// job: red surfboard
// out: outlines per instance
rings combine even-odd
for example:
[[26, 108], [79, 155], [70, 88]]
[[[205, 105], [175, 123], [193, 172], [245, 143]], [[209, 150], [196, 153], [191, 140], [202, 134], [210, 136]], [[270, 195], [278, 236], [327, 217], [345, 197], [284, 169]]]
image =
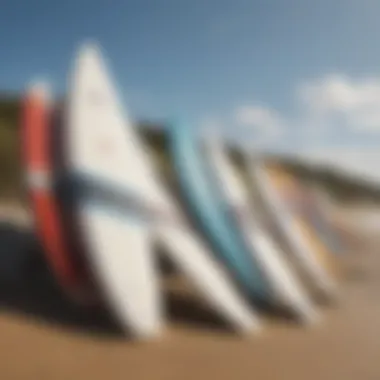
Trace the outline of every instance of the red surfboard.
[[73, 256], [78, 252], [73, 252], [67, 235], [60, 210], [58, 199], [53, 187], [54, 164], [52, 148], [52, 122], [53, 108], [47, 88], [40, 83], [31, 87], [27, 92], [22, 105], [21, 132], [23, 157], [26, 169], [28, 191], [34, 214], [36, 232], [42, 244], [48, 262], [62, 288], [70, 297], [76, 301], [87, 303], [91, 297], [86, 274], [77, 257]]

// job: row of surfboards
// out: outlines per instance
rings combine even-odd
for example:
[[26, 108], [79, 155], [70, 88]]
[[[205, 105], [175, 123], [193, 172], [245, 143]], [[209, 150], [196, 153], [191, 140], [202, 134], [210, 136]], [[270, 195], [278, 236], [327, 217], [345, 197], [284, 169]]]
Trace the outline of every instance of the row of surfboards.
[[93, 44], [85, 44], [78, 50], [68, 81], [67, 97], [64, 102], [55, 103], [47, 83], [33, 83], [25, 93], [22, 109], [22, 148], [28, 187], [37, 233], [45, 250], [47, 259], [63, 290], [76, 302], [87, 304], [104, 302], [123, 328], [138, 338], [152, 338], [163, 334], [166, 320], [155, 247], [160, 245], [179, 271], [189, 280], [217, 314], [243, 335], [260, 330], [263, 324], [257, 305], [263, 304], [287, 308], [302, 323], [315, 323], [321, 316], [314, 298], [315, 291], [331, 299], [337, 298], [339, 280], [336, 256], [324, 241], [330, 228], [314, 228], [297, 214], [290, 198], [299, 184], [290, 176], [278, 168], [254, 160], [248, 152], [244, 154], [248, 177], [257, 187], [274, 223], [286, 238], [291, 249], [285, 253], [252, 209], [251, 195], [229, 156], [225, 145], [215, 132], [201, 138], [193, 127], [172, 123], [166, 131], [170, 156], [183, 201], [179, 203], [163, 182], [155, 163], [139, 133], [134, 129], [122, 105], [99, 47]]

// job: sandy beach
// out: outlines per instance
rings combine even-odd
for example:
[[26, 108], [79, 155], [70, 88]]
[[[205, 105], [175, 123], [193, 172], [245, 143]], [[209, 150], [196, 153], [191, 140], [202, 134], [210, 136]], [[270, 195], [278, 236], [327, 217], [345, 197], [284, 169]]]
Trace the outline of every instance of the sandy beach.
[[50, 275], [34, 238], [27, 229], [16, 227], [14, 223], [3, 222], [0, 226], [0, 258], [11, 257], [19, 271], [0, 278], [0, 356], [0, 379], [7, 379], [126, 379], [161, 379], [165, 380], [218, 378], [223, 379], [298, 379], [321, 380], [354, 379], [367, 380], [380, 378], [380, 362], [378, 358], [380, 349], [380, 238], [366, 238], [366, 244], [354, 248], [342, 261], [345, 271], [340, 302], [336, 305], [321, 305], [323, 319], [318, 326], [304, 327], [275, 316], [263, 318], [267, 325], [261, 334], [245, 338], [237, 336], [222, 323], [216, 314], [200, 301], [188, 286], [175, 278], [168, 281], [167, 314], [169, 322], [165, 337], [155, 342], [133, 343], [124, 337], [104, 310], [80, 308], [68, 302], [58, 289]]

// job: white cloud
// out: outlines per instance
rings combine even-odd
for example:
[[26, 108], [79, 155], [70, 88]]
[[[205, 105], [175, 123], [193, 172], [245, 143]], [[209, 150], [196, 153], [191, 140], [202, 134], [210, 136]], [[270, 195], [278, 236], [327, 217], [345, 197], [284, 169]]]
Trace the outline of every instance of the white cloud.
[[315, 81], [301, 84], [298, 89], [298, 94], [299, 98], [308, 108], [310, 112], [325, 113], [334, 110], [334, 111], [348, 109], [352, 108], [356, 102], [356, 95], [352, 90], [352, 86], [348, 78], [340, 75], [332, 75]]
[[223, 124], [217, 118], [213, 118], [209, 117], [205, 119], [200, 123], [201, 130], [211, 131], [220, 130], [223, 128]]
[[253, 105], [251, 106], [242, 106], [237, 108], [235, 112], [235, 118], [238, 124], [242, 126], [249, 127], [253, 128], [267, 135], [277, 135], [281, 130], [283, 122], [280, 117], [276, 111], [268, 107], [260, 105]]
[[[380, 185], [380, 177], [378, 166], [380, 155], [377, 148], [358, 146], [356, 150], [353, 147], [358, 138], [363, 139], [368, 136], [374, 144], [380, 132], [380, 77], [355, 78], [342, 74], [334, 74], [301, 83], [295, 87], [294, 96], [295, 102], [292, 117], [286, 117], [271, 107], [260, 104], [242, 105], [233, 111], [235, 123], [246, 128], [246, 131], [252, 130], [252, 141], [266, 150], [277, 151], [282, 151], [287, 154], [296, 155], [315, 164], [323, 164], [360, 177], [375, 181]], [[336, 144], [337, 138], [341, 139], [341, 149], [337, 145], [333, 148], [329, 142]], [[258, 143], [255, 135], [259, 135], [259, 145]], [[346, 143], [350, 141], [351, 149]], [[246, 137], [242, 143], [246, 143]]]
[[354, 131], [371, 132], [380, 132], [380, 78], [367, 78], [356, 80], [344, 75], [335, 74], [327, 76], [311, 82], [302, 84], [297, 91], [298, 99], [302, 105], [306, 108], [306, 116], [312, 123], [314, 119], [321, 120], [327, 125], [339, 122], [341, 125]]
[[[302, 147], [311, 147], [329, 141], [329, 135], [337, 139], [337, 133], [342, 136], [342, 141], [346, 138], [351, 141], [361, 134], [372, 136], [380, 133], [380, 77], [374, 76], [370, 77], [354, 78], [340, 73], [328, 75], [301, 83], [295, 87], [294, 93], [289, 95], [294, 97], [294, 109], [289, 113], [291, 117], [285, 116], [269, 105], [258, 102], [241, 104], [232, 110], [231, 114], [223, 119], [223, 123], [227, 128], [231, 124], [243, 128], [238, 132], [233, 130], [234, 136], [240, 135], [240, 140], [249, 140], [268, 148], [281, 149], [287, 146], [298, 149]], [[208, 124], [214, 125], [219, 123], [209, 120]]]

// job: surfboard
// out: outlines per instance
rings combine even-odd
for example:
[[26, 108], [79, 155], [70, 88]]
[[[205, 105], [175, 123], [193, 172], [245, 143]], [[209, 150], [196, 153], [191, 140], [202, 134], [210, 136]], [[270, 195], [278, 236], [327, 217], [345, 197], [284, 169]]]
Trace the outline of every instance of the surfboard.
[[[97, 61], [91, 50], [85, 47], [78, 51], [69, 80], [69, 94], [66, 119], [65, 144], [68, 173], [66, 180], [71, 191], [80, 233], [86, 249], [89, 263], [102, 291], [107, 304], [123, 328], [135, 338], [144, 339], [153, 338], [162, 334], [163, 325], [162, 299], [155, 264], [150, 245], [150, 231], [138, 206], [134, 201], [137, 196], [137, 188], [130, 179], [134, 173], [129, 171], [132, 165], [128, 151], [128, 145], [123, 123], [108, 105], [113, 101], [106, 79], [99, 70]], [[126, 199], [118, 197], [119, 193], [127, 194]]]
[[328, 217], [325, 206], [319, 192], [316, 191], [312, 188], [308, 188], [295, 179], [294, 180], [300, 191], [303, 198], [303, 205], [302, 214], [313, 229], [316, 236], [330, 253], [338, 256], [344, 254], [344, 244]]
[[43, 82], [36, 82], [30, 86], [25, 95], [22, 105], [21, 141], [28, 193], [30, 198], [33, 212], [35, 229], [44, 249], [45, 256], [62, 289], [73, 300], [84, 303], [91, 302], [91, 292], [88, 286], [84, 269], [80, 264], [78, 258], [73, 255], [79, 253], [71, 251], [69, 237], [66, 233], [56, 193], [54, 189], [55, 171], [55, 163], [53, 159], [52, 144], [53, 129], [51, 122], [51, 117], [53, 110], [53, 101], [47, 84]]
[[[330, 272], [329, 264], [324, 261], [325, 255], [317, 251], [316, 247], [311, 244], [306, 235], [306, 228], [304, 223], [292, 213], [289, 204], [294, 203], [294, 198], [295, 194], [290, 182], [271, 166], [260, 163], [254, 163], [250, 156], [247, 156], [247, 165], [251, 179], [258, 189], [266, 206], [279, 228], [284, 234], [294, 255], [303, 271], [311, 281], [315, 289], [322, 295], [328, 298], [335, 299], [338, 295], [338, 286], [332, 272]], [[287, 197], [287, 202], [285, 202], [283, 197]]]
[[257, 301], [269, 304], [272, 298], [272, 292], [263, 273], [254, 262], [235, 222], [229, 213], [228, 208], [219, 189], [216, 177], [201, 148], [200, 140], [188, 126], [172, 124], [168, 130], [170, 150], [174, 165], [174, 169], [185, 201], [192, 216], [204, 233], [217, 258], [224, 264], [233, 278], [245, 294]]
[[[79, 55], [74, 83], [71, 116], [71, 153], [73, 169], [83, 177], [95, 179], [108, 187], [100, 193], [114, 193], [112, 198], [118, 200], [116, 205], [91, 202], [86, 198], [81, 200], [79, 211], [83, 220], [84, 230], [92, 250], [94, 265], [106, 288], [115, 310], [128, 325], [132, 323], [139, 331], [151, 332], [161, 330], [161, 302], [157, 289], [157, 281], [151, 255], [154, 243], [165, 245], [167, 253], [174, 263], [193, 283], [212, 306], [239, 331], [246, 333], [260, 329], [259, 319], [244, 301], [199, 239], [189, 228], [181, 212], [160, 182], [148, 153], [128, 117], [119, 100], [116, 88], [100, 50], [96, 45], [83, 45]], [[129, 310], [136, 307], [136, 312], [131, 316]], [[126, 204], [131, 206], [131, 210], [126, 209]], [[117, 234], [109, 230], [117, 230]]]
[[250, 207], [249, 195], [235, 169], [229, 161], [228, 153], [222, 141], [214, 133], [206, 138], [205, 142], [207, 155], [211, 163], [218, 178], [220, 187], [231, 208], [231, 212], [235, 215], [235, 219], [247, 242], [254, 261], [259, 265], [265, 274], [276, 297], [275, 301], [291, 309], [302, 322], [311, 323], [317, 321], [319, 316], [309, 299], [308, 295], [304, 291], [302, 285], [286, 261], [283, 253], [262, 227], [258, 221], [251, 212]]
[[327, 245], [323, 241], [318, 234], [316, 227], [312, 222], [315, 211], [316, 211], [313, 207], [312, 201], [306, 191], [296, 179], [288, 173], [284, 172], [280, 174], [283, 177], [282, 182], [287, 181], [289, 187], [292, 191], [293, 199], [288, 199], [285, 192], [283, 195], [284, 197], [284, 202], [287, 202], [290, 206], [289, 210], [292, 214], [296, 221], [299, 229], [311, 246], [319, 261], [328, 272], [336, 278], [339, 278], [338, 270], [338, 266], [334, 256], [330, 252]]

